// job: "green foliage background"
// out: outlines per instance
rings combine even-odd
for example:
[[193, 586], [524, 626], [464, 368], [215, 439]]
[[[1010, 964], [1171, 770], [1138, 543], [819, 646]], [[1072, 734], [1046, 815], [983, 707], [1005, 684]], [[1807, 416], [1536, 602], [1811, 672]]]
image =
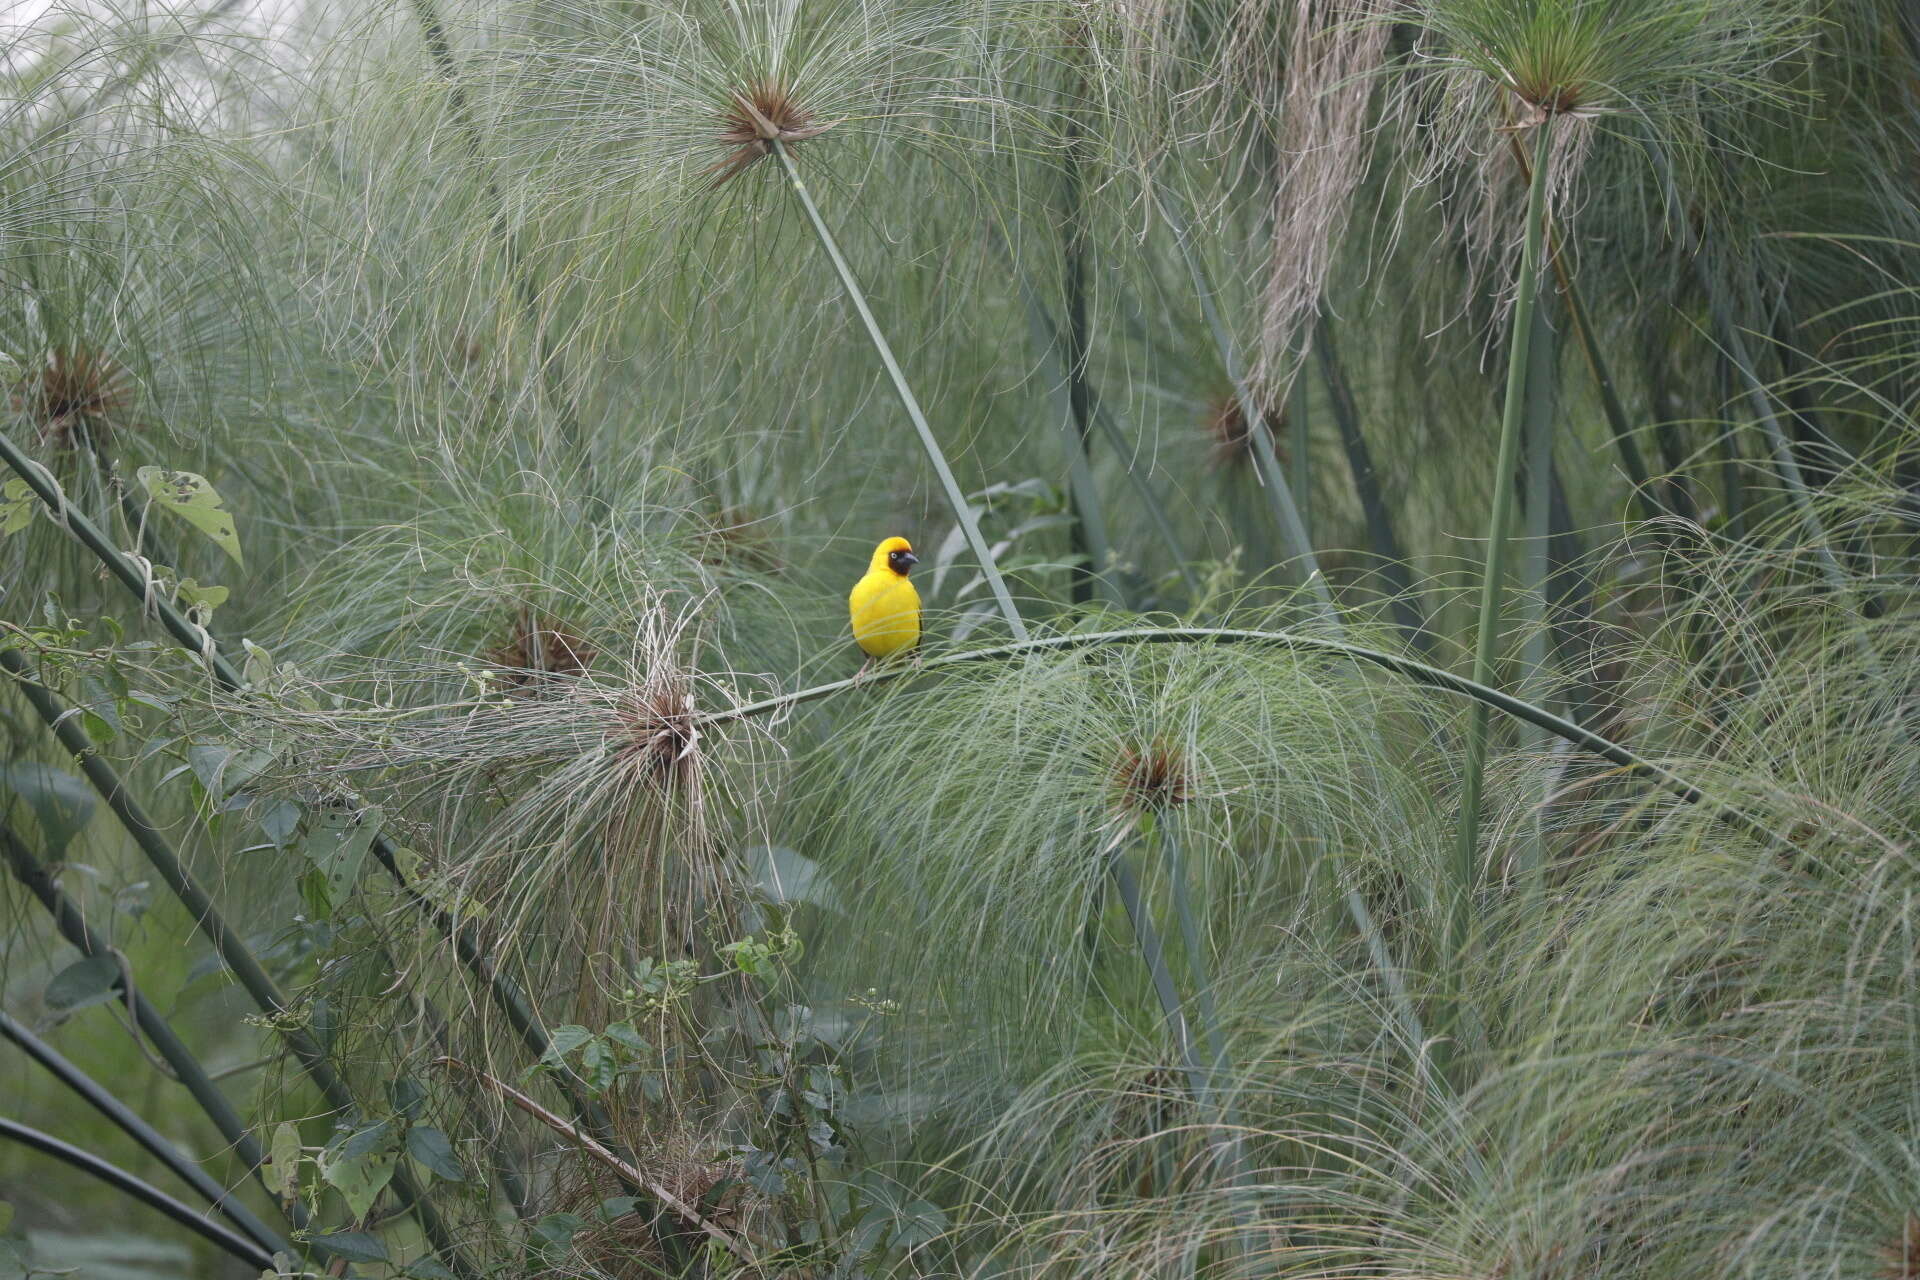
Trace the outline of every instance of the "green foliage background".
[[[1920, 1276], [1915, 733], [1920, 27], [1898, 0], [1298, 0], [1161, 4], [991, 0], [422, 0], [312, 4], [49, 8], [0, 29], [0, 650], [0, 805], [11, 866], [49, 868], [111, 958], [84, 959], [18, 877], [5, 880], [0, 1001], [269, 1223], [289, 1275], [344, 1257], [356, 1274], [1479, 1278]], [[0, 1144], [0, 1273], [260, 1274], [70, 1167]], [[862, 673], [842, 601], [876, 541], [911, 538], [927, 628], [918, 663]], [[95, 1152], [185, 1199], [185, 1183], [23, 1054], [0, 1047], [0, 1114]], [[1495, 627], [1486, 683], [1549, 715], [1492, 714], [1481, 811], [1472, 704], [1443, 673], [1468, 673], [1483, 613]], [[182, 1085], [206, 1077], [275, 1161], [260, 1169]], [[184, 1066], [129, 1024], [143, 1001], [192, 1051]], [[166, 501], [171, 472], [209, 484], [226, 514]], [[1503, 609], [1481, 595], [1491, 541], [1511, 539]], [[233, 934], [223, 958], [179, 876], [201, 885]], [[925, 411], [932, 453], [902, 410], [889, 361]], [[26, 685], [52, 690], [71, 741], [57, 740]], [[137, 797], [152, 830], [133, 840], [112, 797]], [[81, 525], [133, 557], [107, 573]], [[75, 742], [118, 782], [82, 781]], [[1544, 258], [1525, 251], [1531, 182]]]

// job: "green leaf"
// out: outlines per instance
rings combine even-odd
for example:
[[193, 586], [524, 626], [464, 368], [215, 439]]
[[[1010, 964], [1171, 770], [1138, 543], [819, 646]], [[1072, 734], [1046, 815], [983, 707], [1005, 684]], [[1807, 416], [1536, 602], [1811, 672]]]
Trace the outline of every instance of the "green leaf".
[[175, 591], [179, 598], [190, 608], [199, 607], [207, 616], [226, 602], [230, 595], [230, 589], [224, 586], [212, 585], [203, 586], [191, 578], [183, 578], [176, 584]]
[[594, 1037], [583, 1047], [581, 1059], [581, 1076], [589, 1090], [596, 1094], [603, 1093], [612, 1086], [618, 1075], [619, 1064], [608, 1042], [602, 1038]]
[[48, 983], [43, 998], [48, 1008], [62, 1012], [71, 1012], [105, 1002], [113, 998], [114, 989], [121, 976], [120, 964], [112, 955], [103, 953], [83, 958], [66, 967]]
[[265, 1182], [269, 1189], [284, 1201], [291, 1201], [297, 1196], [299, 1185], [299, 1164], [302, 1150], [298, 1128], [290, 1122], [284, 1122], [275, 1127], [269, 1150], [269, 1163], [265, 1172]]
[[549, 1043], [546, 1056], [557, 1062], [573, 1051], [593, 1038], [593, 1033], [583, 1026], [572, 1024], [564, 1024], [553, 1029], [549, 1034]]
[[0, 538], [15, 533], [27, 527], [39, 501], [25, 479], [13, 478], [0, 487]]
[[216, 802], [223, 801], [260, 775], [273, 761], [275, 752], [260, 748], [237, 750], [221, 743], [192, 745], [188, 750], [188, 761], [195, 775]]
[[51, 859], [59, 861], [74, 836], [88, 823], [95, 809], [96, 797], [91, 787], [79, 777], [50, 765], [22, 761], [0, 767], [0, 784], [26, 802], [38, 821]]
[[402, 1275], [417, 1280], [458, 1280], [456, 1274], [436, 1258], [431, 1256], [426, 1256], [412, 1262], [403, 1269]]
[[297, 832], [301, 815], [300, 807], [291, 801], [281, 800], [268, 808], [259, 819], [259, 825], [270, 842], [280, 848], [285, 848]]
[[311, 1246], [352, 1262], [387, 1262], [389, 1257], [384, 1241], [369, 1233], [356, 1231], [326, 1233], [309, 1236], [306, 1242]]
[[645, 1057], [652, 1052], [650, 1044], [628, 1022], [618, 1022], [607, 1026], [605, 1034], [608, 1040], [624, 1046], [637, 1058]]
[[389, 1101], [398, 1114], [410, 1121], [417, 1119], [427, 1098], [427, 1090], [417, 1079], [410, 1076], [395, 1078], [388, 1086]]
[[545, 1216], [533, 1228], [533, 1237], [541, 1246], [554, 1249], [563, 1249], [570, 1244], [575, 1236], [588, 1225], [585, 1219], [571, 1213], [559, 1212]]
[[837, 891], [830, 880], [814, 861], [787, 847], [762, 845], [748, 849], [747, 854], [757, 884], [768, 901], [777, 905], [806, 904], [837, 912], [842, 909]]
[[631, 1196], [619, 1196], [603, 1200], [597, 1210], [597, 1216], [604, 1222], [611, 1222], [634, 1213], [639, 1207], [639, 1199]]
[[389, 1146], [374, 1150], [359, 1150], [349, 1155], [345, 1147], [355, 1139], [349, 1138], [346, 1144], [323, 1151], [319, 1164], [322, 1177], [341, 1194], [354, 1218], [364, 1218], [380, 1193], [391, 1180], [397, 1163], [397, 1153]]
[[332, 807], [321, 813], [301, 842], [301, 852], [322, 878], [319, 887], [329, 914], [335, 912], [348, 897], [356, 883], [367, 852], [380, 828], [379, 809], [370, 809], [357, 814]]
[[433, 1126], [416, 1126], [408, 1130], [405, 1141], [408, 1154], [437, 1177], [450, 1182], [465, 1181], [466, 1173], [456, 1156], [449, 1140], [442, 1130]]
[[136, 480], [152, 502], [186, 521], [214, 542], [238, 565], [244, 564], [233, 517], [222, 507], [222, 500], [210, 482], [194, 473], [149, 466], [140, 468], [136, 474]]

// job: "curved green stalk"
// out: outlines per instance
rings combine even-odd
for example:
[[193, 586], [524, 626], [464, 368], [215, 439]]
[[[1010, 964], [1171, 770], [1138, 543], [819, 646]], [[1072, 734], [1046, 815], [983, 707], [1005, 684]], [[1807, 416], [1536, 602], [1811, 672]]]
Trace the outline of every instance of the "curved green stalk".
[[[80, 768], [151, 865], [261, 1011], [273, 1021], [274, 1028], [333, 1110], [345, 1114], [357, 1106], [355, 1097], [319, 1042], [290, 1016], [295, 1011], [268, 973], [220, 914], [208, 894], [189, 873], [165, 837], [88, 738], [76, 717], [64, 712], [50, 691], [35, 681], [24, 659], [13, 649], [0, 649], [0, 665]], [[395, 1168], [392, 1188], [403, 1207], [414, 1215], [428, 1241], [462, 1275], [478, 1275], [457, 1248], [452, 1234], [404, 1168]]]
[[1026, 640], [1029, 635], [962, 491], [856, 279], [783, 143], [777, 137], [765, 139], [855, 310], [938, 477], [945, 496], [1016, 640]]
[[179, 1225], [209, 1241], [228, 1254], [276, 1275], [279, 1271], [271, 1252], [124, 1170], [87, 1151], [12, 1120], [0, 1116], [0, 1137], [19, 1143], [53, 1157], [155, 1209]]
[[1012, 660], [1038, 653], [1054, 653], [1125, 644], [1245, 643], [1334, 656], [1383, 669], [1421, 686], [1469, 698], [1479, 706], [1544, 729], [1632, 773], [1646, 776], [1682, 801], [1703, 807], [1783, 853], [1796, 854], [1797, 847], [1731, 806], [1715, 800], [1680, 775], [1572, 721], [1495, 688], [1420, 661], [1338, 640], [1289, 632], [1226, 628], [1176, 627], [1063, 634], [929, 658], [918, 667], [891, 667], [697, 716], [696, 726], [704, 727], [790, 711], [793, 707], [848, 691], [962, 664]]
[[17, 1020], [0, 1009], [0, 1036], [8, 1039], [196, 1191], [266, 1253], [295, 1252], [289, 1244], [265, 1225], [248, 1207], [115, 1096]]
[[[1506, 396], [1496, 464], [1472, 680], [1482, 686], [1491, 684], [1497, 651], [1515, 478], [1523, 422], [1527, 409], [1527, 377], [1542, 250], [1546, 174], [1553, 119], [1550, 114], [1537, 128], [1531, 178], [1529, 182], [1523, 255], [1519, 270], [1510, 343]], [[1448, 949], [1457, 959], [1465, 949], [1472, 905], [1478, 882], [1478, 840], [1489, 725], [1487, 704], [1478, 703], [1471, 709], [1467, 733], [1464, 789], [1451, 872], [1453, 900], [1449, 914]]]

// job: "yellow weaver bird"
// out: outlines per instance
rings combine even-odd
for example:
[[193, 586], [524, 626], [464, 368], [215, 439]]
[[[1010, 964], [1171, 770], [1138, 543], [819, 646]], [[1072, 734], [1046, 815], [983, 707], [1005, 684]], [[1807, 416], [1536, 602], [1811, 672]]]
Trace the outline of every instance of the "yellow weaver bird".
[[867, 573], [853, 586], [849, 599], [852, 628], [857, 644], [870, 659], [885, 659], [916, 647], [921, 637], [921, 611], [919, 595], [907, 577], [910, 567], [919, 562], [906, 538], [895, 536], [881, 542], [872, 555]]

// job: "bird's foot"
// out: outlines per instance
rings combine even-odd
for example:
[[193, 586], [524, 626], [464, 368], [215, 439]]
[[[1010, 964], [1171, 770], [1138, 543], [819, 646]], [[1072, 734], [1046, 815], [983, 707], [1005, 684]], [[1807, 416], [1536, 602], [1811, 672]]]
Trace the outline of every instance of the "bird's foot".
[[862, 682], [872, 664], [872, 659], [868, 658], [857, 671], [852, 679], [852, 687], [858, 687]]

